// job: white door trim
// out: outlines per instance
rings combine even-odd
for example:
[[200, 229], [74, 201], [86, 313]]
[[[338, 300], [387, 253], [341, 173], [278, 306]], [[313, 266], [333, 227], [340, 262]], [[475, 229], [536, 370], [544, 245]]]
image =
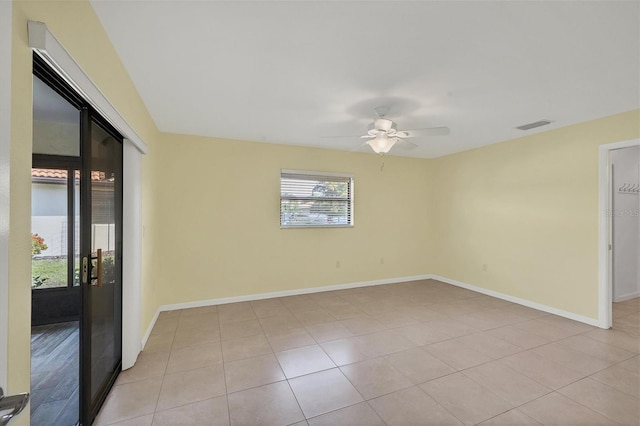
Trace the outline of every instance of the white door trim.
[[[123, 192], [123, 219], [127, 233], [123, 233], [123, 251], [127, 257], [123, 272], [123, 301], [122, 322], [122, 342], [123, 368], [132, 367], [141, 349], [141, 306], [140, 302], [141, 270], [141, 242], [136, 239], [142, 235], [142, 225], [139, 213], [141, 200], [141, 183], [140, 162], [136, 163], [126, 160], [132, 158], [131, 151], [134, 146], [142, 155], [147, 153], [147, 145], [120, 114], [50, 31], [43, 22], [28, 21], [29, 46], [36, 52], [68, 83], [81, 95], [106, 119], [120, 132], [125, 139], [122, 153], [127, 156], [123, 162], [124, 187]], [[131, 170], [132, 166], [139, 170]]]
[[11, 52], [13, 27], [12, 22], [12, 2], [0, 1], [0, 387], [7, 391], [8, 375], [7, 367], [8, 357], [8, 318], [9, 256], [10, 172], [11, 118], [11, 81], [12, 75], [11, 70], [12, 56]]
[[598, 297], [599, 312], [598, 319], [600, 328], [609, 329], [612, 325], [612, 308], [613, 292], [611, 276], [612, 268], [609, 247], [612, 241], [611, 222], [611, 179], [609, 153], [613, 150], [629, 147], [640, 146], [640, 139], [633, 139], [599, 146], [599, 299]]
[[142, 229], [142, 202], [141, 171], [142, 155], [131, 141], [125, 139], [123, 145], [123, 240], [122, 275], [122, 314], [123, 318], [122, 337], [122, 370], [133, 367], [142, 348], [141, 327], [141, 287]]

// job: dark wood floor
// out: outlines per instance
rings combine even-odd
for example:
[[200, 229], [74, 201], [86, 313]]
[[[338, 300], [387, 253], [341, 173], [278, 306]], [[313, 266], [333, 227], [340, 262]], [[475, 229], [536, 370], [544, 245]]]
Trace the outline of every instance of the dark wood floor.
[[78, 321], [65, 323], [32, 327], [31, 348], [31, 426], [38, 426], [53, 425], [58, 426], [71, 426], [76, 425], [78, 419], [79, 395], [79, 338]]

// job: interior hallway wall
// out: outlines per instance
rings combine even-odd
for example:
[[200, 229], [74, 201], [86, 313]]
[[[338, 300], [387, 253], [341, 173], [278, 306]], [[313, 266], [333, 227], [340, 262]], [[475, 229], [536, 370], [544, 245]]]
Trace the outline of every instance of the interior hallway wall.
[[611, 214], [613, 225], [613, 301], [620, 301], [640, 296], [640, 281], [639, 277], [640, 249], [640, 193], [628, 191], [628, 188], [640, 188], [640, 147], [636, 146], [611, 151], [610, 158], [613, 167], [612, 198], [613, 208]]

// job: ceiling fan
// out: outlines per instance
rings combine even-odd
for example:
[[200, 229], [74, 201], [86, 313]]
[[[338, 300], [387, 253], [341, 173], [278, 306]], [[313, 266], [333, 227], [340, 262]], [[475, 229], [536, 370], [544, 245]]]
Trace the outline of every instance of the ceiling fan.
[[367, 135], [359, 136], [363, 139], [369, 139], [364, 143], [369, 145], [374, 152], [381, 154], [389, 152], [394, 145], [399, 142], [404, 142], [413, 145], [417, 145], [412, 142], [404, 140], [421, 134], [433, 136], [438, 135], [448, 135], [451, 130], [447, 127], [435, 127], [416, 129], [398, 130], [395, 122], [385, 117], [388, 111], [388, 107], [377, 107], [374, 110], [378, 116], [368, 127]]

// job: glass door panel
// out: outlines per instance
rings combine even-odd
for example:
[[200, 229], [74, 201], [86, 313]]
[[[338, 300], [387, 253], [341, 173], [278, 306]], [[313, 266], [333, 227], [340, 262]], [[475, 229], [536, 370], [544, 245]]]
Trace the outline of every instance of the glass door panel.
[[[85, 353], [82, 360], [87, 364], [84, 369], [84, 396], [90, 408], [89, 413], [90, 418], [94, 416], [121, 367], [121, 246], [122, 142], [105, 129], [101, 124], [92, 119], [89, 125], [90, 130], [89, 147], [83, 154], [84, 171], [90, 179], [82, 179], [83, 199], [90, 199], [89, 203], [81, 203], [83, 224], [82, 251], [85, 257], [83, 260], [84, 306]], [[86, 425], [90, 422], [89, 418], [85, 418]]]
[[79, 203], [79, 179], [81, 140], [81, 101], [43, 61], [34, 57], [32, 95], [32, 181], [31, 188], [32, 206], [31, 225], [32, 270], [31, 313], [32, 338], [31, 353], [31, 420], [33, 425], [75, 425], [80, 418], [80, 368], [81, 356], [79, 333], [81, 318], [81, 288], [79, 284], [79, 214], [74, 214]]
[[33, 77], [33, 98], [32, 153], [61, 156], [79, 157], [80, 147], [80, 132], [79, 109], [67, 100], [37, 76]]

